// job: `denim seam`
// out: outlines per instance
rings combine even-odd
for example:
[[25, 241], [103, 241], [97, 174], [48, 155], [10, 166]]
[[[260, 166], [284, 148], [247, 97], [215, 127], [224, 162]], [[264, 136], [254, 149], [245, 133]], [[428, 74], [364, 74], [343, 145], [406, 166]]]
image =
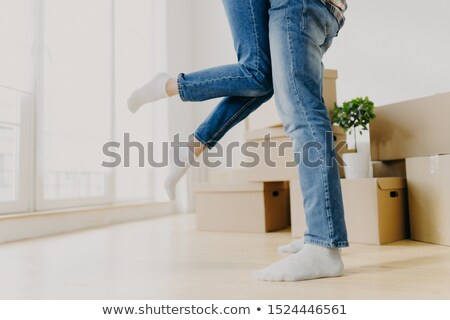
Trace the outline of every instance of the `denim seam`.
[[[297, 101], [303, 113], [312, 133], [315, 142], [317, 142], [317, 136], [313, 126], [308, 116], [302, 103], [300, 98], [299, 91], [295, 83], [295, 79], [293, 77], [293, 63], [292, 59], [293, 55], [292, 45], [292, 41], [290, 29], [290, 20], [288, 15], [286, 15], [286, 19], [287, 37], [289, 45], [290, 57], [291, 80], [294, 88]], [[331, 216], [330, 216], [329, 206], [329, 195], [326, 188], [324, 167], [322, 165], [322, 181], [324, 190], [324, 194], [326, 201], [325, 205], [326, 211], [326, 215], [328, 226], [329, 238], [332, 240], [334, 233]], [[323, 160], [321, 156], [319, 151], [319, 158], [322, 162]]]
[[247, 106], [259, 98], [260, 97], [255, 97], [242, 106], [224, 125], [207, 141], [207, 145], [208, 145], [221, 133], [225, 130], [236, 117], [240, 115]]
[[302, 30], [304, 31], [306, 28], [305, 18], [306, 14], [306, 1], [304, 0], [302, 2]]
[[[329, 228], [330, 238], [333, 239], [335, 235], [335, 231], [333, 227], [333, 220], [331, 216], [330, 206], [330, 202], [329, 187], [328, 180], [326, 176], [326, 165], [319, 152], [319, 158], [322, 162], [321, 170], [322, 174], [322, 180], [324, 189], [325, 197], [325, 205], [327, 216], [327, 220]], [[325, 148], [325, 153], [326, 155], [327, 151]]]
[[192, 86], [203, 85], [207, 83], [218, 81], [226, 80], [239, 79], [248, 78], [252, 78], [252, 76], [238, 76], [236, 77], [223, 77], [211, 79], [206, 80], [199, 82], [193, 83], [189, 83], [182, 85], [186, 87]]
[[289, 49], [290, 57], [289, 61], [290, 65], [290, 72], [291, 80], [294, 85], [293, 86], [295, 89], [295, 93], [297, 102], [301, 109], [313, 135], [314, 141], [315, 142], [317, 142], [316, 134], [314, 128], [311, 123], [303, 105], [300, 98], [299, 91], [295, 83], [293, 68], [294, 68], [293, 65], [292, 56], [293, 58], [292, 41], [290, 35], [290, 20], [288, 16], [286, 15], [287, 36], [289, 45]]
[[183, 92], [181, 83], [180, 82], [182, 75], [182, 73], [180, 73], [177, 78], [177, 83], [178, 93], [181, 100], [185, 102], [187, 101], [185, 97]]
[[252, 0], [249, 0], [248, 2], [250, 9], [251, 15], [252, 13], [253, 27], [254, 45], [255, 45], [257, 62], [256, 63], [256, 71], [259, 75], [260, 73], [260, 54], [258, 46], [258, 35], [256, 27], [256, 20], [254, 12], [254, 9], [252, 4]]

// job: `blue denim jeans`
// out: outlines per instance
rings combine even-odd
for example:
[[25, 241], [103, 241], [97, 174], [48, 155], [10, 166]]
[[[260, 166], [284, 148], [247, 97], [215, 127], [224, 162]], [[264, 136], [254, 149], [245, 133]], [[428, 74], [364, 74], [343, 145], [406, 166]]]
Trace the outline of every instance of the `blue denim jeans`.
[[275, 94], [276, 105], [286, 133], [292, 139], [294, 151], [301, 155], [298, 167], [307, 226], [304, 242], [329, 247], [344, 247], [348, 245], [338, 168], [333, 147], [327, 140], [332, 129], [322, 95], [323, 71], [322, 58], [340, 29], [337, 21], [320, 0], [223, 0], [224, 5], [231, 29], [238, 60], [237, 64], [222, 66], [178, 76], [178, 88], [181, 99], [185, 101], [200, 101], [220, 97], [225, 97], [197, 129], [194, 134], [197, 139], [209, 148], [213, 147], [228, 130], [241, 121]]

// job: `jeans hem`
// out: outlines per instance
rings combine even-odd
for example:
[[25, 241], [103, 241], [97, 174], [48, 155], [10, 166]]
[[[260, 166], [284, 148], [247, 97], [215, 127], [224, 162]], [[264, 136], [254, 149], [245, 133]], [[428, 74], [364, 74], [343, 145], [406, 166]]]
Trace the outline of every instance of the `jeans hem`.
[[177, 78], [177, 83], [178, 93], [180, 98], [183, 102], [187, 102], [188, 101], [184, 95], [183, 88], [180, 81], [182, 76], [185, 74], [181, 73], [180, 73]]
[[206, 148], [210, 149], [213, 147], [209, 145], [204, 139], [199, 136], [197, 132], [194, 132], [193, 134], [196, 140], [198, 140], [202, 145], [208, 147]]
[[332, 240], [328, 241], [316, 239], [311, 237], [312, 236], [305, 236], [304, 239], [304, 243], [308, 244], [312, 244], [330, 248], [336, 248], [349, 247], [349, 245], [348, 241], [340, 241]]

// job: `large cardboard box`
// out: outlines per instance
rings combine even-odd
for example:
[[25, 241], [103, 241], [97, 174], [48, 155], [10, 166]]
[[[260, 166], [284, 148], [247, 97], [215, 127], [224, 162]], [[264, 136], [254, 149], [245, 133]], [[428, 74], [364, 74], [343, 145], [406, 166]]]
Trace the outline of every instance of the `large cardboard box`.
[[[244, 173], [249, 181], [288, 181], [293, 179], [297, 179], [297, 166], [295, 165], [291, 139], [287, 137], [282, 127], [276, 127], [257, 130], [246, 132], [245, 137], [245, 141], [255, 143], [256, 147], [248, 148], [248, 150], [255, 154], [259, 160], [258, 165], [247, 168], [248, 172]], [[337, 126], [333, 126], [333, 138], [335, 145], [340, 146], [337, 148], [339, 169], [341, 178], [345, 177], [342, 156], [343, 153], [351, 152], [348, 148], [346, 141], [346, 134], [344, 130]], [[270, 135], [270, 141], [274, 146], [264, 148], [262, 143], [266, 141], [268, 135]], [[255, 159], [248, 157], [245, 159], [249, 162]]]
[[[395, 241], [404, 239], [409, 237], [409, 229], [407, 205], [406, 182], [405, 178], [371, 178], [367, 179], [341, 179], [346, 225], [347, 226], [348, 238], [350, 242], [381, 245]], [[300, 185], [298, 180], [290, 182], [291, 216], [292, 235], [295, 237], [303, 237], [304, 233], [307, 229], [305, 219], [303, 205], [303, 199], [300, 190]]]
[[[260, 107], [249, 116], [247, 122], [247, 130], [255, 130], [265, 128], [282, 126], [281, 121], [278, 114], [275, 103], [274, 98], [272, 99]], [[326, 106], [328, 110], [332, 110], [337, 100], [336, 95], [336, 88], [337, 70], [324, 70], [323, 95], [324, 100]]]
[[372, 160], [384, 161], [387, 160], [399, 160], [414, 157], [418, 157], [450, 153], [450, 93], [445, 93], [418, 99], [388, 105], [375, 108], [376, 117], [370, 125], [371, 153]]
[[408, 194], [411, 225], [411, 238], [415, 240], [432, 243], [450, 246], [450, 155], [441, 155], [437, 156], [412, 158], [406, 159], [406, 165], [408, 185]]
[[198, 230], [205, 231], [259, 232], [268, 232], [283, 229], [290, 225], [290, 219], [289, 208], [290, 204], [289, 197], [289, 182], [262, 182], [260, 183], [238, 183], [212, 184], [210, 183], [198, 185], [195, 189], [197, 224]]

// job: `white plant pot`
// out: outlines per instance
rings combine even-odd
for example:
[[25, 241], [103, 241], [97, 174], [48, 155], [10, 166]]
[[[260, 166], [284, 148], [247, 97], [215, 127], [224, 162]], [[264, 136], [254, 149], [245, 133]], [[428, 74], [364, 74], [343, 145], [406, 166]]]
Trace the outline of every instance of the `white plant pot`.
[[370, 153], [344, 153], [343, 156], [344, 165], [345, 179], [356, 179], [369, 178], [370, 172]]

